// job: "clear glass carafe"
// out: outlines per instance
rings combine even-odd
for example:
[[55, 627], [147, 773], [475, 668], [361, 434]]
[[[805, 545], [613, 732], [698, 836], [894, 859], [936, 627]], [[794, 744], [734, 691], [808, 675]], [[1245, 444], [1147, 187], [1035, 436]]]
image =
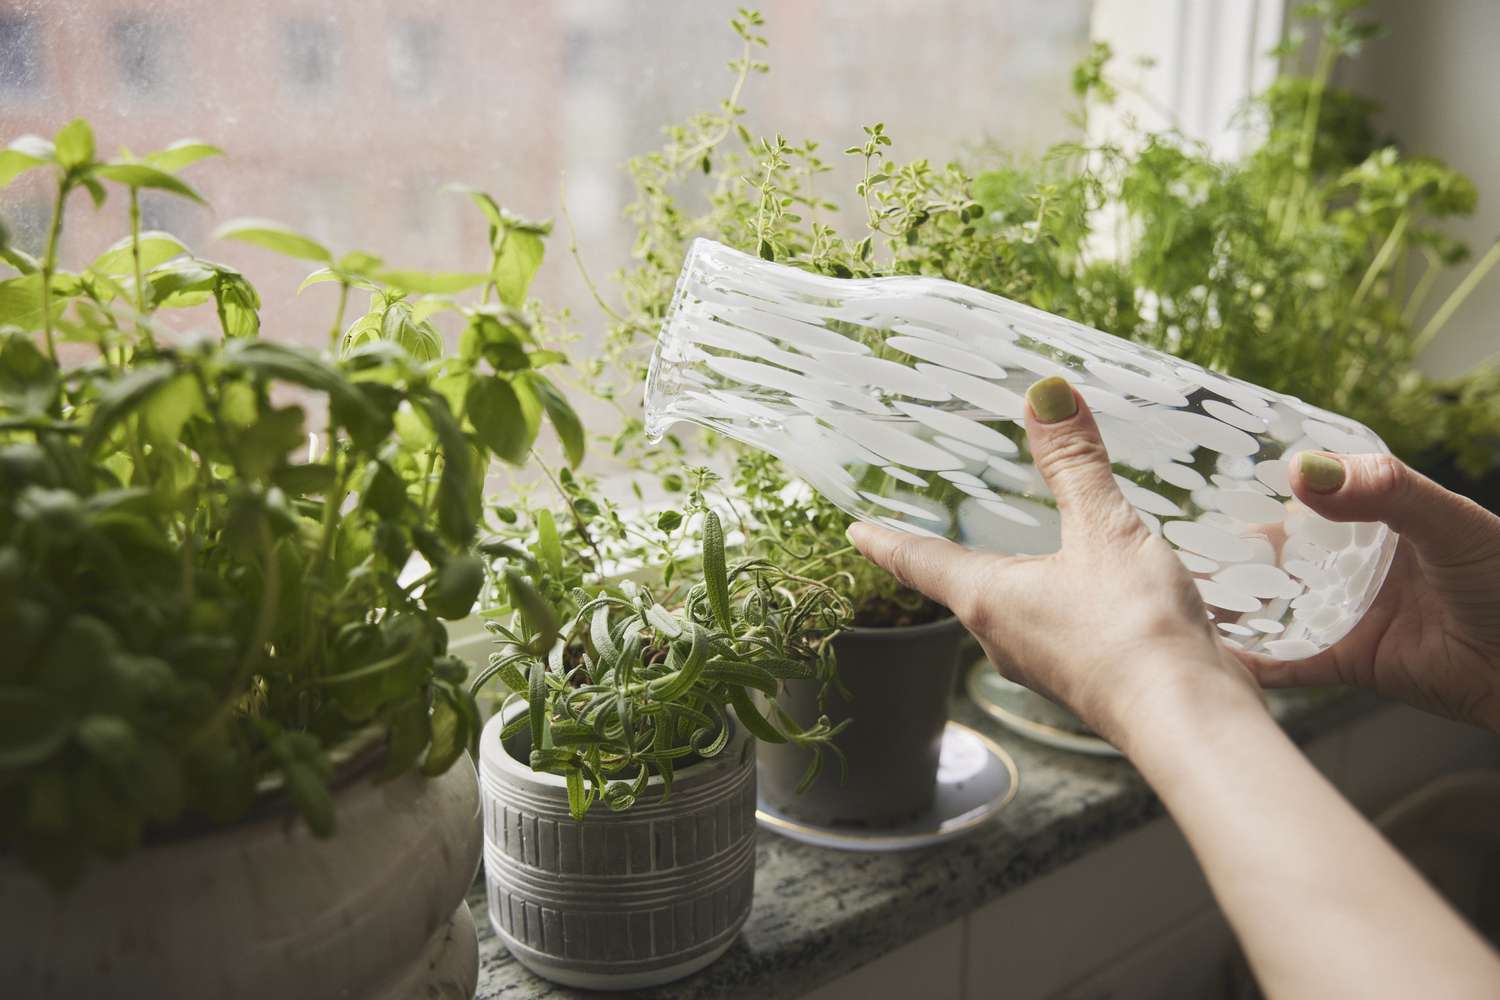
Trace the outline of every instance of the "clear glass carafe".
[[1339, 524], [1319, 517], [1290, 496], [1287, 461], [1299, 451], [1386, 452], [1384, 443], [1365, 426], [1302, 402], [995, 295], [936, 278], [906, 277], [848, 280], [816, 275], [699, 239], [691, 247], [655, 349], [646, 386], [646, 433], [658, 439], [674, 421], [689, 420], [768, 452], [851, 515], [907, 532], [950, 538], [968, 546], [1013, 554], [1055, 552], [1060, 538], [1056, 504], [1030, 460], [1023, 422], [1024, 392], [1039, 376], [1060, 375], [1076, 386], [1095, 414], [1123, 493], [1147, 526], [1170, 543], [1194, 578], [1226, 643], [1290, 660], [1312, 654], [1343, 637], [1369, 606], [1389, 567], [1396, 536], [1381, 523]]

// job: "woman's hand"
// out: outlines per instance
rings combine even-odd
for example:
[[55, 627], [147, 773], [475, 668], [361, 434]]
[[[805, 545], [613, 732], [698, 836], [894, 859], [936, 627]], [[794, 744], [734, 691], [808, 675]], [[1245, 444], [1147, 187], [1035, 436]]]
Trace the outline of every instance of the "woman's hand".
[[1150, 533], [1120, 492], [1090, 409], [1063, 379], [1048, 377], [1029, 389], [1026, 423], [1034, 463], [1056, 497], [1061, 517], [1062, 549], [1048, 556], [1007, 557], [968, 550], [950, 541], [916, 537], [861, 522], [851, 527], [848, 535], [861, 552], [905, 583], [950, 608], [979, 640], [993, 663], [1007, 676], [1064, 703], [1096, 731], [1124, 750], [1137, 728], [1163, 722], [1156, 708], [1165, 700], [1223, 698], [1261, 710], [1259, 694], [1244, 667], [1216, 637], [1195, 584], [1166, 542]]
[[1424, 709], [1500, 731], [1500, 519], [1466, 498], [1446, 490], [1389, 455], [1338, 456], [1306, 451], [1293, 463], [1292, 488], [1300, 502], [1333, 521], [1383, 521], [1401, 536], [1390, 572], [1374, 604], [1349, 635], [1329, 649], [1301, 661], [1282, 662], [1251, 654], [1241, 657], [1264, 686], [1343, 684], [1363, 686]]

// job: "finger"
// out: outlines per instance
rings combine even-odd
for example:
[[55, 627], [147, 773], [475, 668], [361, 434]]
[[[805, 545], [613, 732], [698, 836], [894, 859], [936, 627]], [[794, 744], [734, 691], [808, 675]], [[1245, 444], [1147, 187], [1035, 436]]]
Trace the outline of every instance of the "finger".
[[847, 531], [848, 538], [866, 558], [885, 569], [904, 585], [922, 593], [952, 610], [965, 592], [973, 590], [976, 562], [984, 557], [949, 540], [917, 536], [864, 522], [855, 522]]
[[1058, 501], [1065, 543], [1068, 534], [1078, 532], [1094, 535], [1123, 532], [1145, 531], [1143, 524], [1122, 495], [1093, 415], [1078, 393], [1063, 378], [1053, 376], [1036, 381], [1027, 391], [1026, 427], [1034, 464]]
[[1291, 661], [1279, 660], [1263, 654], [1234, 650], [1235, 654], [1262, 688], [1287, 688], [1325, 686], [1344, 683], [1342, 671], [1337, 655], [1330, 648], [1305, 659]]
[[1471, 500], [1443, 488], [1389, 454], [1335, 455], [1324, 452], [1301, 452], [1291, 464], [1291, 484], [1298, 499], [1315, 512], [1333, 521], [1381, 521], [1411, 542], [1426, 561], [1471, 561], [1484, 548], [1494, 547], [1500, 535], [1500, 519]]

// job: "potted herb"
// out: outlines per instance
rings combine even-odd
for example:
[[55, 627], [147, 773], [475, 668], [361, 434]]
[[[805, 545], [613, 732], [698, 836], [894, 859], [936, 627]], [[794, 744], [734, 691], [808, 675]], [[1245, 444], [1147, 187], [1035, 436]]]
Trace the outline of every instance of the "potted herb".
[[[967, 632], [947, 610], [906, 589], [860, 556], [843, 536], [850, 518], [788, 475], [776, 460], [722, 440], [716, 445], [734, 450], [735, 495], [746, 522], [744, 548], [798, 576], [825, 581], [851, 603], [851, 626], [833, 641], [839, 683], [789, 682], [777, 695], [779, 708], [801, 726], [825, 714], [836, 721], [860, 718], [833, 741], [849, 762], [846, 776], [827, 770], [803, 788], [804, 760], [788, 747], [764, 742], [759, 748], [762, 796], [781, 813], [824, 825], [894, 826], [912, 819], [932, 806], [939, 752], [958, 669], [958, 649]], [[730, 96], [720, 109], [669, 129], [667, 145], [628, 164], [638, 195], [628, 212], [638, 226], [635, 264], [621, 276], [624, 310], [599, 302], [613, 321], [605, 354], [637, 384], [670, 302], [685, 253], [693, 238], [704, 235], [764, 256], [801, 263], [806, 247], [793, 252], [782, 243], [788, 231], [810, 240], [808, 265], [841, 276], [882, 273], [874, 262], [874, 233], [855, 244], [843, 242], [817, 215], [837, 210], [833, 203], [813, 193], [814, 179], [828, 170], [813, 141], [794, 149], [782, 139], [756, 143], [740, 121], [739, 98], [749, 77], [766, 69], [756, 54], [764, 45], [759, 14], [744, 12], [731, 23], [742, 44]], [[636, 466], [653, 472], [669, 469], [683, 445], [669, 434], [664, 453], [635, 453]], [[643, 432], [638, 419], [626, 419], [614, 449], [627, 454]], [[891, 141], [877, 128], [866, 137], [871, 156]], [[686, 203], [707, 183], [706, 210], [694, 211]], [[597, 390], [611, 399], [625, 391], [601, 378]]]
[[[96, 994], [101, 975], [119, 995], [258, 997], [408, 996], [424, 990], [471, 994], [477, 975], [476, 941], [464, 899], [481, 850], [477, 780], [465, 754], [477, 744], [481, 721], [461, 662], [447, 654], [444, 622], [467, 616], [484, 581], [484, 563], [471, 551], [485, 463], [525, 455], [542, 411], [565, 427], [572, 413], [534, 365], [553, 359], [533, 341], [513, 283], [506, 304], [423, 300], [418, 291], [483, 283], [486, 301], [514, 270], [497, 266], [477, 277], [388, 271], [368, 253], [335, 259], [318, 243], [272, 223], [231, 223], [225, 234], [328, 265], [312, 277], [370, 289], [380, 337], [356, 344], [364, 317], [354, 323], [340, 360], [259, 338], [259, 293], [239, 271], [197, 256], [170, 233], [140, 232], [137, 191], [148, 188], [200, 200], [178, 171], [217, 149], [185, 142], [148, 156], [101, 161], [86, 123], [73, 121], [51, 142], [28, 136], [0, 152], [0, 184], [35, 168], [56, 178], [56, 209], [43, 258], [0, 247], [15, 276], [0, 282], [0, 630], [9, 645], [0, 667], [0, 911], [7, 917], [0, 966], [11, 989], [35, 997]], [[66, 205], [82, 189], [98, 204], [121, 187], [130, 201], [132, 233], [76, 272], [57, 257]], [[418, 314], [438, 304], [463, 314], [464, 353], [444, 357], [436, 330]], [[157, 313], [198, 307], [221, 328], [204, 339], [169, 330]], [[507, 221], [495, 210], [494, 258], [504, 258]]]
[[[490, 920], [520, 962], [546, 978], [584, 988], [630, 990], [665, 983], [710, 964], [733, 942], [751, 907], [755, 865], [756, 741], [796, 747], [806, 780], [816, 779], [837, 729], [824, 718], [799, 727], [775, 709], [764, 715], [753, 695], [772, 696], [784, 680], [824, 683], [831, 665], [827, 639], [843, 625], [848, 608], [833, 590], [756, 557], [727, 562], [721, 518], [702, 499], [707, 470], [698, 470], [685, 508], [631, 523], [609, 504], [591, 501], [577, 479], [567, 478], [571, 527], [561, 535], [548, 511], [516, 522], [513, 539], [489, 545], [503, 560], [512, 622], [492, 625], [500, 647], [475, 685], [497, 678], [511, 691], [485, 729], [481, 742]], [[646, 583], [619, 574], [629, 552], [652, 557]], [[685, 554], [701, 543], [701, 560]]]

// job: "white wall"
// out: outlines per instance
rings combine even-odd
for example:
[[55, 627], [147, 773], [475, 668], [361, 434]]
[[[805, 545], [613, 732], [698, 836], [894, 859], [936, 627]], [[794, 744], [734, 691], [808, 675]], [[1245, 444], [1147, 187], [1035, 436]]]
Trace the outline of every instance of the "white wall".
[[[1388, 26], [1389, 36], [1370, 45], [1360, 59], [1343, 67], [1339, 81], [1381, 102], [1380, 128], [1399, 138], [1407, 151], [1440, 157], [1473, 178], [1481, 194], [1477, 216], [1453, 225], [1452, 234], [1466, 241], [1479, 256], [1500, 233], [1500, 52], [1500, 2], [1493, 0], [1373, 0], [1368, 11]], [[1467, 301], [1427, 352], [1423, 365], [1434, 376], [1457, 374], [1500, 349], [1500, 271], [1497, 267]], [[1458, 280], [1455, 276], [1434, 289], [1428, 308], [1435, 308]]]

